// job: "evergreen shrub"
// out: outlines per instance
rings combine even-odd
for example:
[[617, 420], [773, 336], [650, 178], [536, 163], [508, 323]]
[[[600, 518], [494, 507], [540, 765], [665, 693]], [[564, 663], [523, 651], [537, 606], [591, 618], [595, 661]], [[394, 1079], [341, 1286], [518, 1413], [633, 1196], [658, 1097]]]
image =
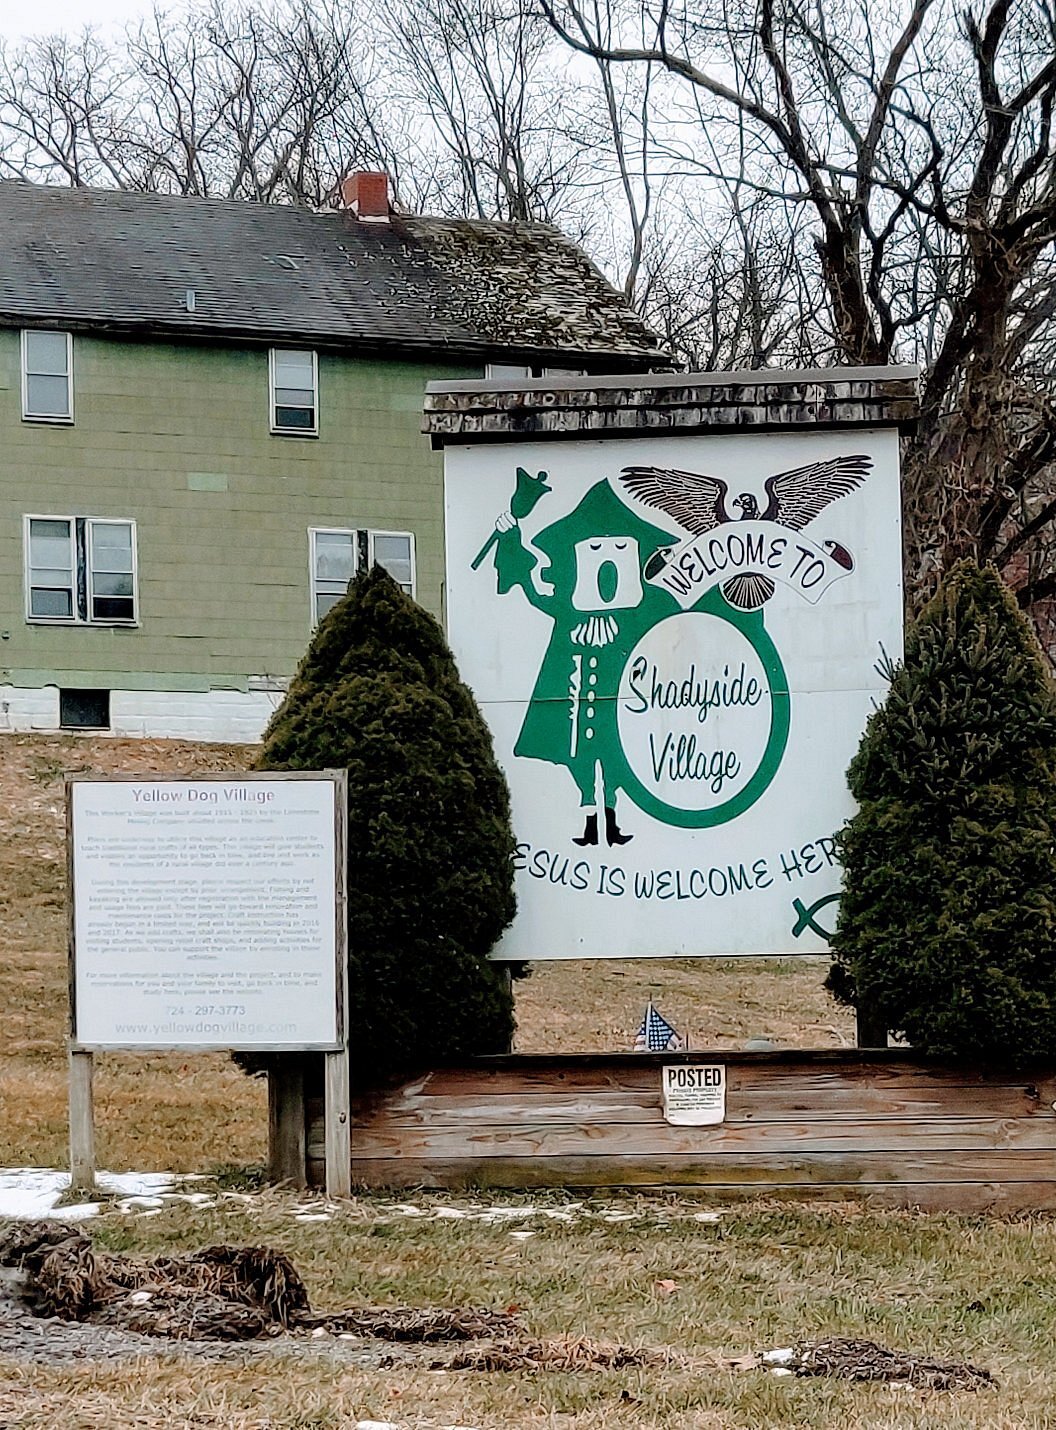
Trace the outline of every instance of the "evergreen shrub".
[[439, 624], [378, 565], [354, 579], [347, 593], [322, 619], [281, 706], [267, 728], [258, 768], [268, 770], [344, 768], [348, 773], [348, 876], [350, 1057], [354, 1087], [376, 1086], [392, 1076], [469, 1055], [506, 1051], [513, 1033], [513, 1002], [505, 971], [486, 956], [515, 913], [509, 797], [482, 714], [459, 675]]
[[839, 836], [845, 874], [829, 986], [841, 999], [867, 1009], [922, 1052], [954, 1058], [971, 1057], [1024, 1064], [1056, 1054], [1056, 694], [1045, 658], [1024, 615], [994, 569], [963, 562], [956, 566], [908, 633], [905, 661], [892, 672], [891, 693], [870, 719], [847, 779], [860, 808]]

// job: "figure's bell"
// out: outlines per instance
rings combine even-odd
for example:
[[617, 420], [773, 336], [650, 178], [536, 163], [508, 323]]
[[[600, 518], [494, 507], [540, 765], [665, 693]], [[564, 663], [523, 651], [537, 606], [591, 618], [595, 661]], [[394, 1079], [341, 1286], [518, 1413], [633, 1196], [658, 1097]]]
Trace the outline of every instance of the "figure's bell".
[[575, 544], [574, 548], [576, 563], [576, 582], [572, 597], [573, 609], [580, 611], [606, 611], [632, 608], [639, 605], [643, 597], [638, 540], [629, 536], [595, 537]]

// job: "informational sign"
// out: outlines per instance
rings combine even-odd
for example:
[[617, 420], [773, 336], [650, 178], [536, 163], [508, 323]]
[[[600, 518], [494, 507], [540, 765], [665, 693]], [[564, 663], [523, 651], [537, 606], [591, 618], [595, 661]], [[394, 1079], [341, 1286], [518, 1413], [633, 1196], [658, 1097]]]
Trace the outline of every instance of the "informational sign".
[[662, 1089], [664, 1117], [669, 1124], [689, 1126], [718, 1125], [726, 1119], [726, 1075], [724, 1066], [716, 1064], [704, 1065], [681, 1064], [662, 1067]]
[[67, 788], [73, 913], [71, 941], [74, 1043], [83, 1048], [336, 1049], [344, 1043], [344, 773], [169, 779], [72, 780]]
[[885, 664], [902, 652], [901, 547], [897, 433], [893, 430], [800, 430], [446, 447], [449, 635], [462, 673], [481, 703], [510, 784], [517, 851], [518, 916], [494, 953], [500, 959], [819, 953], [833, 930], [840, 878], [834, 835], [853, 809], [844, 776], [871, 710], [885, 696]]

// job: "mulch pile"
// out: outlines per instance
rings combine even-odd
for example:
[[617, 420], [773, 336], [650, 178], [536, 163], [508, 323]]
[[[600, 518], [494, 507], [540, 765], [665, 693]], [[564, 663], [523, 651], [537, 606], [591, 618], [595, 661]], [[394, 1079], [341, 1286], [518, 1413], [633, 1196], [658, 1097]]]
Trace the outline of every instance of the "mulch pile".
[[667, 1350], [635, 1349], [620, 1345], [586, 1339], [568, 1340], [559, 1339], [541, 1340], [518, 1339], [498, 1342], [480, 1347], [458, 1351], [444, 1363], [447, 1369], [487, 1372], [548, 1370], [553, 1371], [607, 1370], [629, 1367], [661, 1367], [679, 1363], [680, 1359], [674, 1352]]
[[0, 1229], [0, 1267], [18, 1268], [24, 1278], [23, 1297], [37, 1315], [107, 1326], [169, 1339], [240, 1341], [287, 1332], [309, 1333], [320, 1328], [332, 1334], [351, 1333], [385, 1340], [431, 1342], [514, 1336], [521, 1330], [516, 1317], [484, 1310], [357, 1307], [336, 1313], [312, 1313], [306, 1287], [291, 1261], [284, 1254], [265, 1247], [214, 1246], [197, 1253], [139, 1260], [95, 1250], [89, 1238], [69, 1226], [31, 1221]]
[[[288, 1256], [269, 1248], [217, 1245], [196, 1253], [139, 1260], [100, 1251], [78, 1230], [46, 1221], [0, 1226], [0, 1268], [13, 1268], [20, 1274], [22, 1296], [35, 1314], [175, 1340], [246, 1341], [282, 1333], [352, 1335], [394, 1342], [480, 1342], [455, 1352], [443, 1364], [445, 1369], [484, 1372], [616, 1370], [627, 1367], [661, 1367], [688, 1363], [671, 1349], [636, 1348], [585, 1339], [531, 1339], [513, 1314], [470, 1308], [352, 1307], [338, 1312], [313, 1312], [304, 1283]], [[796, 1375], [893, 1382], [936, 1391], [975, 1390], [996, 1384], [989, 1372], [965, 1363], [940, 1362], [889, 1349], [867, 1340], [835, 1338], [801, 1344], [792, 1352], [781, 1352], [781, 1366]], [[765, 1363], [752, 1355], [738, 1369]]]
[[974, 1390], [997, 1384], [989, 1372], [966, 1363], [936, 1361], [889, 1349], [868, 1340], [831, 1338], [799, 1346], [787, 1367], [799, 1376], [825, 1376], [862, 1381], [895, 1382], [937, 1391]]
[[516, 1336], [521, 1328], [516, 1317], [503, 1313], [471, 1308], [431, 1309], [359, 1307], [331, 1313], [297, 1313], [296, 1328], [302, 1330], [321, 1328], [331, 1334], [348, 1333], [387, 1341], [425, 1343], [475, 1340], [491, 1336]]

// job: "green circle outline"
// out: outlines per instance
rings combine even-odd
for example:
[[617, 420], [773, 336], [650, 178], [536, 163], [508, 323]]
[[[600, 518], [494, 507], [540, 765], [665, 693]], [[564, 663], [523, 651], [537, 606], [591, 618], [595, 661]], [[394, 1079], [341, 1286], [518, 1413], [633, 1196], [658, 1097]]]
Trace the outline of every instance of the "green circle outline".
[[[668, 804], [646, 789], [623, 751], [625, 774], [623, 786], [628, 796], [641, 811], [669, 825], [690, 829], [703, 829], [726, 823], [744, 813], [761, 797], [777, 773], [785, 752], [790, 728], [791, 703], [786, 673], [775, 645], [765, 628], [760, 615], [734, 619], [716, 609], [701, 611], [733, 626], [746, 638], [757, 654], [765, 672], [771, 696], [771, 722], [767, 743], [755, 774], [736, 796], [722, 804], [706, 810], [684, 810]], [[678, 612], [664, 618], [673, 619], [692, 612]], [[624, 666], [624, 672], [634, 653], [632, 649]]]

